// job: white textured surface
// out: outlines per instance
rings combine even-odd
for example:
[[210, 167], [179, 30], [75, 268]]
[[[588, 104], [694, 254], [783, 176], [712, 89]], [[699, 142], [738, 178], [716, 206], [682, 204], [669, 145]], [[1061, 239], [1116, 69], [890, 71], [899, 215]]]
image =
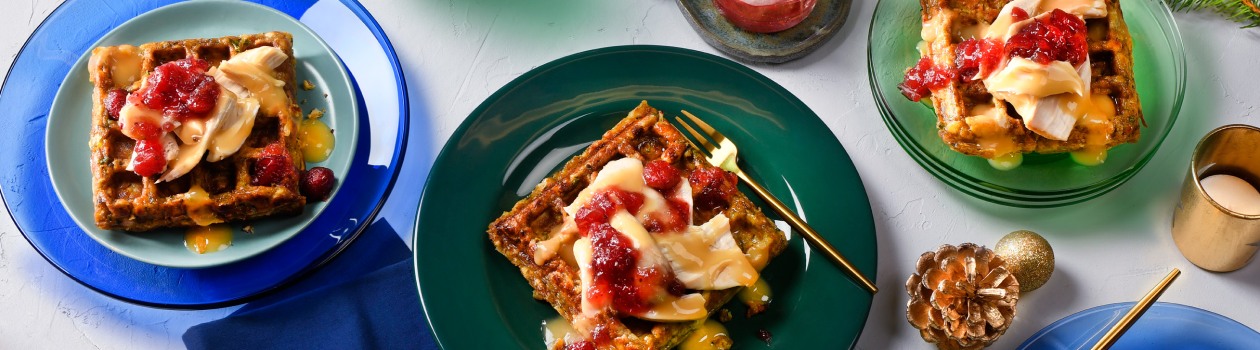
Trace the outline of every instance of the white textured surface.
[[[1015, 210], [977, 202], [937, 181], [911, 160], [886, 130], [874, 106], [866, 76], [866, 36], [874, 1], [855, 1], [848, 22], [839, 34], [815, 53], [786, 65], [753, 67], [796, 94], [821, 117], [843, 143], [859, 169], [870, 197], [879, 237], [878, 293], [858, 349], [928, 348], [904, 319], [905, 294], [902, 286], [919, 254], [945, 243], [975, 242], [992, 246], [1006, 232], [1024, 228], [1042, 233], [1056, 249], [1057, 271], [1045, 287], [1022, 298], [1016, 323], [994, 347], [1011, 349], [1048, 323], [1091, 306], [1136, 299], [1174, 266], [1185, 273], [1161, 299], [1216, 311], [1252, 327], [1260, 327], [1260, 263], [1226, 275], [1203, 272], [1182, 259], [1168, 235], [1170, 215], [1193, 143], [1210, 128], [1231, 123], [1258, 124], [1256, 57], [1260, 57], [1260, 29], [1245, 29], [1210, 14], [1176, 14], [1185, 41], [1190, 74], [1186, 101], [1176, 128], [1149, 166], [1118, 190], [1085, 204], [1049, 210]], [[714, 53], [690, 28], [672, 0], [534, 2], [522, 1], [376, 1], [366, 3], [392, 40], [407, 71], [412, 96], [427, 102], [432, 135], [412, 135], [411, 142], [428, 142], [435, 151], [480, 101], [519, 74], [553, 59], [584, 50], [613, 45], [648, 44], [679, 46]], [[231, 309], [200, 311], [170, 311], [133, 306], [101, 296], [67, 278], [40, 258], [5, 216], [0, 222], [0, 349], [53, 348], [181, 348], [180, 334], [189, 326], [225, 316]], [[0, 13], [0, 72], [5, 72], [30, 32], [56, 5], [54, 0], [8, 1]]]

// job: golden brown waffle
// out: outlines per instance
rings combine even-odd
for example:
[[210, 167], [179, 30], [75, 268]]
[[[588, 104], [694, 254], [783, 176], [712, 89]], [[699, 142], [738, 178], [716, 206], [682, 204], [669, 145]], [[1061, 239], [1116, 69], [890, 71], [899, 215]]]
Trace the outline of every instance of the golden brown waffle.
[[[696, 168], [712, 167], [702, 159], [697, 158], [680, 132], [664, 119], [662, 113], [644, 102], [582, 153], [568, 162], [563, 169], [537, 185], [530, 195], [516, 203], [512, 209], [490, 224], [488, 234], [496, 249], [516, 265], [534, 290], [534, 297], [549, 303], [564, 317], [572, 322], [581, 314], [581, 285], [579, 269], [560, 258], [552, 258], [540, 265], [534, 262], [534, 243], [548, 238], [563, 219], [562, 208], [573, 200], [608, 162], [626, 157], [634, 157], [645, 162], [656, 159], [664, 159], [684, 168], [684, 177]], [[729, 202], [729, 208], [720, 211], [730, 218], [732, 233], [739, 246], [753, 261], [754, 266], [761, 266], [784, 249], [787, 240], [784, 235], [743, 193], [736, 193]], [[607, 326], [612, 336], [612, 346], [619, 349], [668, 349], [680, 343], [699, 326], [701, 321], [663, 323], [602, 315], [595, 323]], [[717, 291], [703, 291], [710, 313], [729, 301], [738, 291], [739, 287]], [[718, 211], [696, 211], [695, 222], [704, 222], [717, 215]]]
[[[1144, 121], [1133, 77], [1132, 40], [1124, 20], [1118, 0], [1105, 0], [1108, 13], [1106, 18], [1086, 19], [1092, 82], [1090, 89], [1094, 96], [1108, 96], [1115, 105], [1115, 116], [1110, 119], [1112, 128], [1106, 148], [1137, 141]], [[965, 82], [954, 81], [944, 88], [933, 92], [933, 105], [938, 118], [937, 128], [943, 141], [958, 152], [990, 158], [997, 155], [992, 149], [980, 146], [977, 136], [964, 120], [975, 106], [992, 103], [1007, 119], [1006, 136], [1013, 142], [1018, 152], [1058, 153], [1083, 150], [1091, 132], [1097, 132], [1078, 123], [1066, 141], [1052, 140], [1030, 131], [1025, 127], [1022, 117], [1007, 103], [993, 97], [979, 79]], [[956, 47], [965, 39], [958, 34], [968, 27], [981, 23], [991, 23], [1008, 0], [921, 0], [924, 22], [942, 21], [946, 33], [954, 33], [932, 47], [931, 58], [939, 65], [953, 67]]]
[[[272, 215], [299, 213], [305, 205], [305, 199], [299, 192], [297, 176], [292, 176], [271, 187], [250, 185], [254, 164], [263, 147], [273, 142], [280, 142], [288, 152], [297, 175], [305, 167], [297, 141], [297, 124], [302, 112], [294, 102], [295, 61], [292, 49], [292, 35], [283, 31], [208, 39], [194, 39], [149, 43], [138, 46], [97, 47], [89, 64], [89, 78], [94, 88], [90, 150], [96, 225], [102, 229], [142, 231], [165, 227], [184, 227], [196, 225], [188, 210], [193, 207], [195, 216], [207, 211], [221, 221], [235, 221], [253, 219]], [[284, 82], [290, 105], [277, 115], [270, 115], [260, 109], [249, 137], [237, 153], [217, 162], [202, 161], [188, 173], [171, 182], [156, 183], [154, 178], [144, 178], [126, 169], [135, 142], [121, 132], [119, 123], [107, 116], [103, 100], [108, 91], [117, 87], [133, 92], [154, 68], [164, 63], [190, 57], [206, 60], [212, 67], [240, 52], [263, 46], [280, 48], [289, 58], [275, 69], [275, 78]], [[139, 75], [130, 77], [118, 74], [115, 70], [124, 71], [129, 59], [139, 56]], [[201, 207], [189, 190], [198, 185], [209, 195], [209, 202]]]

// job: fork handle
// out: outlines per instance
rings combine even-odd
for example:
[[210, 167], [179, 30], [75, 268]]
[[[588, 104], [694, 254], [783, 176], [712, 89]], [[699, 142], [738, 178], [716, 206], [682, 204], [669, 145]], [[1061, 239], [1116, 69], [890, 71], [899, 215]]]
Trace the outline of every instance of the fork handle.
[[859, 282], [865, 289], [874, 294], [878, 291], [877, 287], [863, 275], [837, 250], [824, 239], [803, 220], [760, 184], [749, 177], [740, 169], [735, 172], [739, 178], [745, 182], [758, 196], [770, 204], [774, 211], [786, 220], [793, 229], [801, 233], [805, 240], [817, 249], [822, 250], [827, 258], [842, 267], [848, 274]]

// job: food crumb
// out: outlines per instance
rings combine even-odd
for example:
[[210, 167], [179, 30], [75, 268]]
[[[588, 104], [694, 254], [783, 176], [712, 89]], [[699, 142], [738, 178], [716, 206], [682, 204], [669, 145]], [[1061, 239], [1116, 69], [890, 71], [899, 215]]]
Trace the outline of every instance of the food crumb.
[[722, 350], [728, 350], [733, 347], [734, 341], [729, 335], [723, 334], [719, 334], [708, 341], [711, 349]]
[[315, 109], [312, 109], [307, 118], [310, 119], [316, 119], [320, 118], [325, 114], [322, 110], [318, 108], [313, 108]]
[[244, 225], [246, 226], [242, 227], [242, 231], [243, 231], [248, 234], [252, 234], [254, 233], [254, 229], [252, 225]]
[[758, 330], [756, 335], [758, 339], [760, 339], [763, 341], [769, 346], [771, 342], [772, 338], [772, 334], [767, 330], [763, 328]]
[[748, 303], [747, 306], [748, 308], [745, 316], [750, 318], [762, 312], [766, 311], [767, 307], [766, 303], [757, 302], [755, 303]]
[[314, 85], [308, 80], [304, 79], [302, 85], [302, 89], [309, 91], [314, 89]]
[[718, 316], [718, 321], [724, 323], [730, 321], [732, 318], [732, 314], [729, 310], [729, 309], [724, 308], [719, 311]]

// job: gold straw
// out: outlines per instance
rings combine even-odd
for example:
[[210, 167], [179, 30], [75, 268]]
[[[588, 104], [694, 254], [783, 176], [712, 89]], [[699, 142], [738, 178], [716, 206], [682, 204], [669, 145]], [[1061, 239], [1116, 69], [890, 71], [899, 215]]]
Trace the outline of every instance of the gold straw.
[[1092, 348], [1094, 350], [1102, 350], [1110, 348], [1121, 335], [1129, 329], [1132, 325], [1154, 302], [1167, 288], [1171, 282], [1180, 275], [1180, 269], [1174, 268], [1169, 274], [1130, 309]]

